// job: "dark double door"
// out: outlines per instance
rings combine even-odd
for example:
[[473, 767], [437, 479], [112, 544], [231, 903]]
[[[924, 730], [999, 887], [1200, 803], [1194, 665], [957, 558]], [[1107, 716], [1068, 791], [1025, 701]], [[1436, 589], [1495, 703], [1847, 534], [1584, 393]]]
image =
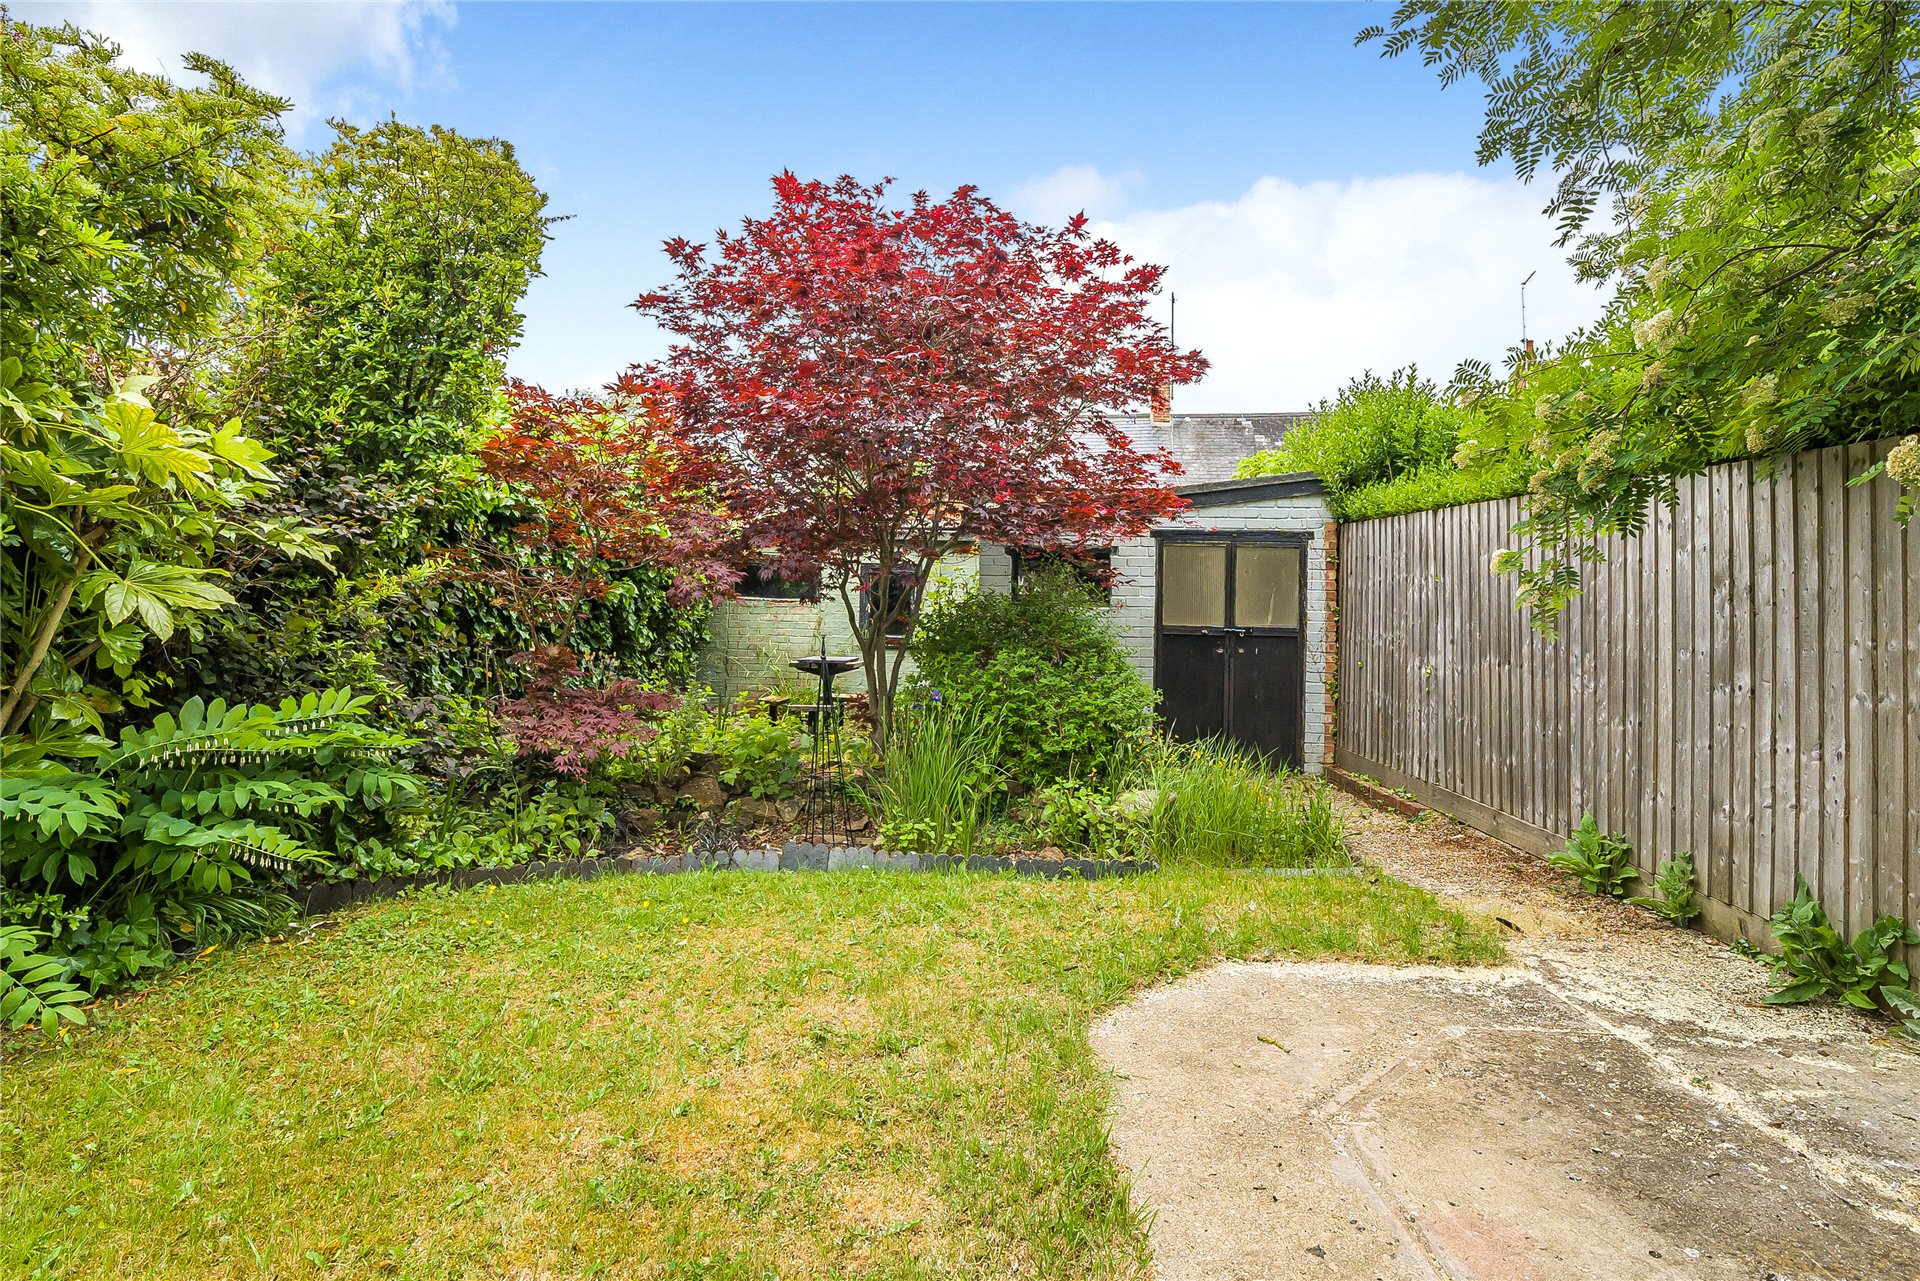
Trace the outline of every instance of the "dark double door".
[[1162, 535], [1158, 541], [1156, 628], [1156, 681], [1162, 693], [1161, 711], [1174, 737], [1187, 741], [1218, 735], [1297, 769], [1304, 763], [1304, 634], [1307, 541], [1305, 534], [1177, 534]]

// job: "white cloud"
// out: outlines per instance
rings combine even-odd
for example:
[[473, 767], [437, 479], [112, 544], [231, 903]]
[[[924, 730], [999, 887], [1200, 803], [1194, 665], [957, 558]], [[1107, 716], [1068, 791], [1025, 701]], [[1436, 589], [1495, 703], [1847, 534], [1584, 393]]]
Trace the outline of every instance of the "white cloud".
[[356, 3], [126, 2], [122, 0], [75, 0], [69, 3], [27, 2], [12, 5], [16, 17], [46, 25], [68, 22], [110, 38], [121, 46], [123, 65], [179, 76], [181, 54], [197, 51], [230, 63], [248, 83], [293, 100], [294, 109], [286, 120], [291, 140], [298, 142], [319, 120], [384, 107], [392, 92], [450, 78], [451, 72], [439, 34], [457, 20], [452, 0], [364, 0]]
[[1124, 208], [1128, 191], [1139, 184], [1141, 177], [1135, 170], [1111, 177], [1090, 164], [1065, 167], [1027, 182], [1016, 188], [1007, 204], [1009, 209], [1027, 219], [1043, 223], [1060, 223], [1077, 213], [1084, 212], [1094, 218], [1117, 216]]
[[1576, 282], [1541, 207], [1546, 194], [1515, 183], [1463, 174], [1418, 174], [1305, 184], [1263, 177], [1237, 200], [1131, 212], [1095, 222], [1093, 229], [1139, 259], [1170, 266], [1168, 286], [1178, 296], [1177, 339], [1182, 347], [1199, 347], [1213, 364], [1204, 381], [1176, 392], [1176, 408], [1185, 411], [1281, 411], [1308, 407], [1366, 369], [1384, 372], [1411, 363], [1443, 383], [1463, 357], [1496, 361], [1519, 337], [1520, 281], [1537, 271], [1527, 290], [1528, 334], [1537, 340], [1555, 338], [1598, 315], [1603, 296]]

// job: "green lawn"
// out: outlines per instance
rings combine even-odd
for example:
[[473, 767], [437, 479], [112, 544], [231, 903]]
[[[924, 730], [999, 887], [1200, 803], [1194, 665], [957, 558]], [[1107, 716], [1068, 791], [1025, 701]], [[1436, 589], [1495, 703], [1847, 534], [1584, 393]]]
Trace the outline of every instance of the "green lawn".
[[1090, 1021], [1137, 989], [1222, 957], [1340, 956], [1388, 961], [1487, 962], [1499, 946], [1473, 921], [1396, 882], [1193, 870], [1079, 884], [971, 874], [715, 874], [550, 882], [401, 900], [359, 911], [308, 937], [212, 954], [56, 1046], [22, 1040], [0, 1066], [0, 1275], [138, 1278], [391, 1276], [395, 1278], [1140, 1276], [1146, 1239], [1105, 1143], [1107, 1084], [1085, 1041]]

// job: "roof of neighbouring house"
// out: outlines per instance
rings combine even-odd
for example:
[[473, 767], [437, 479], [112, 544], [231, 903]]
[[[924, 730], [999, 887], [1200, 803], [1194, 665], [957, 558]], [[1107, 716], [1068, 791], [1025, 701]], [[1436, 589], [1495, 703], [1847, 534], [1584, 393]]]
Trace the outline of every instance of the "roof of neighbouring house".
[[1170, 424], [1156, 425], [1147, 414], [1119, 416], [1111, 420], [1131, 437], [1136, 447], [1145, 450], [1164, 449], [1183, 465], [1184, 473], [1178, 483], [1192, 485], [1231, 480], [1239, 463], [1247, 456], [1274, 447], [1291, 428], [1314, 417], [1309, 411], [1241, 414], [1174, 414]]
[[1263, 500], [1325, 494], [1324, 483], [1319, 476], [1308, 473], [1289, 473], [1182, 485], [1175, 492], [1186, 498], [1192, 507], [1235, 505]]

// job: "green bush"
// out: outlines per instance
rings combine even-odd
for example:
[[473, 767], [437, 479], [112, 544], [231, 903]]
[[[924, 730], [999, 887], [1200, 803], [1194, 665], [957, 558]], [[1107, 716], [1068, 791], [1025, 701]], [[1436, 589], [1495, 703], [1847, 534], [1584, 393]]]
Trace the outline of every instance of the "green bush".
[[1242, 477], [1298, 472], [1314, 473], [1325, 482], [1330, 507], [1341, 520], [1357, 520], [1470, 503], [1524, 493], [1532, 465], [1527, 450], [1494, 440], [1488, 421], [1409, 367], [1382, 379], [1368, 372], [1350, 382], [1331, 403], [1322, 401], [1311, 420], [1290, 430], [1278, 446], [1243, 459], [1235, 474]]
[[1129, 803], [1141, 793], [1117, 797], [1101, 786], [1085, 779], [1066, 779], [1047, 786], [1034, 796], [1039, 828], [1049, 845], [1103, 859], [1136, 857], [1146, 845], [1146, 809]]
[[1284, 770], [1275, 771], [1244, 750], [1216, 740], [1187, 745], [1168, 743], [1148, 755], [1137, 779], [1147, 795], [1147, 844], [1154, 856], [1165, 863], [1192, 863], [1224, 867], [1297, 867], [1340, 866], [1349, 863], [1342, 828], [1324, 781], [1309, 782]]
[[[1875, 991], [1910, 996], [1904, 986], [1911, 979], [1907, 966], [1892, 954], [1897, 945], [1920, 945], [1920, 933], [1893, 915], [1884, 916], [1860, 932], [1850, 945], [1834, 926], [1803, 878], [1796, 878], [1796, 896], [1768, 922], [1782, 951], [1772, 960], [1778, 986], [1763, 999], [1769, 1004], [1797, 1004], [1821, 998], [1836, 998], [1862, 1009], [1876, 1010]], [[1899, 985], [1885, 983], [1889, 976], [1899, 979]]]
[[1638, 896], [1627, 899], [1633, 904], [1645, 907], [1674, 924], [1683, 925], [1700, 914], [1696, 884], [1696, 870], [1692, 852], [1683, 850], [1661, 861], [1655, 881], [1657, 896]]
[[442, 793], [392, 841], [371, 839], [357, 843], [332, 873], [338, 878], [418, 875], [474, 867], [504, 867], [546, 859], [589, 857], [600, 848], [615, 822], [609, 804], [584, 785], [552, 780], [529, 787], [512, 785], [491, 792], [477, 802], [464, 802]]
[[1105, 777], [1130, 760], [1153, 728], [1156, 693], [1134, 671], [1119, 644], [1101, 598], [1063, 573], [1037, 575], [1012, 596], [983, 590], [928, 605], [915, 630], [911, 651], [917, 667], [901, 703], [929, 705], [937, 698], [958, 709], [993, 709], [1001, 725], [999, 765], [1011, 781], [1032, 788], [1072, 775]]
[[745, 788], [754, 797], [764, 799], [790, 794], [800, 773], [804, 736], [796, 732], [797, 720], [774, 721], [763, 709], [744, 707], [712, 718], [705, 737], [705, 750], [712, 755], [714, 769], [721, 782], [731, 788]]
[[392, 829], [388, 812], [418, 803], [424, 788], [414, 775], [389, 763], [410, 741], [365, 723], [368, 699], [335, 690], [267, 707], [189, 701], [176, 716], [162, 713], [150, 727], [123, 729], [118, 744], [91, 734], [0, 740], [0, 823], [8, 835], [0, 854], [0, 876], [11, 889], [3, 905], [5, 918], [48, 934], [45, 953], [67, 961], [67, 975], [98, 992], [167, 962], [173, 953], [276, 930], [292, 915], [292, 901], [272, 886], [295, 871], [325, 869], [340, 850]]
[[731, 710], [715, 710], [696, 701], [697, 691], [653, 723], [654, 736], [631, 744], [627, 751], [606, 757], [598, 767], [598, 776], [613, 785], [655, 784], [670, 781], [678, 772], [697, 764], [712, 771], [728, 788], [743, 788], [755, 797], [765, 799], [790, 794], [800, 775], [807, 740], [803, 723], [797, 716], [775, 720], [763, 706], [744, 698]]
[[1525, 490], [1529, 472], [1522, 462], [1502, 459], [1481, 468], [1462, 470], [1449, 466], [1431, 466], [1352, 491], [1332, 503], [1340, 519], [1354, 521], [1468, 504], [1520, 494]]

